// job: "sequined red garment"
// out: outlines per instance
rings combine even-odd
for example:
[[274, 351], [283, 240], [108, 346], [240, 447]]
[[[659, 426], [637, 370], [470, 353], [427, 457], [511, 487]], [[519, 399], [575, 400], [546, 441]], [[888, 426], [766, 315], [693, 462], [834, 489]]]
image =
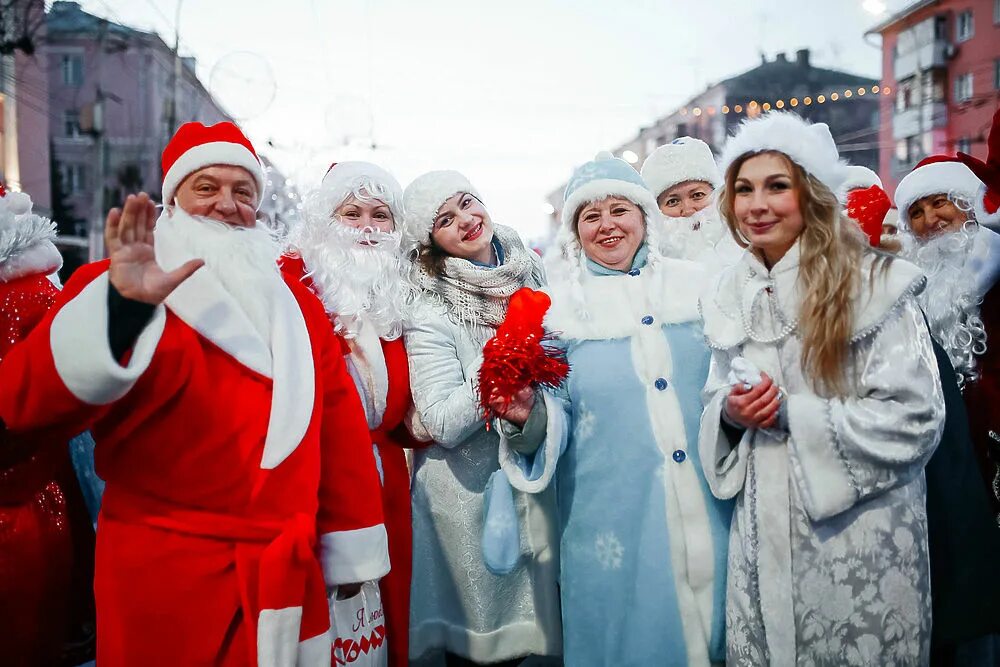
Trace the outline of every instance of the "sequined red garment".
[[[36, 437], [11, 437], [0, 431], [0, 613], [4, 626], [0, 636], [0, 661], [5, 665], [58, 665], [80, 615], [93, 619], [93, 603], [89, 592], [92, 568], [94, 539], [69, 459], [67, 444], [64, 440], [45, 442]], [[59, 292], [44, 275], [30, 275], [0, 284], [0, 360], [43, 319]]]

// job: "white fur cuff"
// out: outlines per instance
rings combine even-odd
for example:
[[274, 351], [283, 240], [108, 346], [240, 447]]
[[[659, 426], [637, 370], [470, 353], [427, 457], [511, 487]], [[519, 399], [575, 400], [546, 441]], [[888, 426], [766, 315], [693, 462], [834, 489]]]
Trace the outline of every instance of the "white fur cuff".
[[116, 401], [127, 393], [150, 364], [166, 323], [166, 310], [162, 304], [157, 306], [152, 318], [136, 341], [128, 365], [123, 367], [112, 357], [108, 333], [108, 300], [109, 278], [106, 271], [90, 283], [75, 297], [63, 306], [56, 315], [50, 328], [50, 343], [54, 364], [62, 382], [82, 402], [93, 405], [105, 405]]
[[328, 586], [356, 583], [378, 579], [389, 572], [390, 566], [387, 544], [387, 535], [383, 523], [366, 528], [326, 533], [320, 536], [321, 563], [325, 581]]

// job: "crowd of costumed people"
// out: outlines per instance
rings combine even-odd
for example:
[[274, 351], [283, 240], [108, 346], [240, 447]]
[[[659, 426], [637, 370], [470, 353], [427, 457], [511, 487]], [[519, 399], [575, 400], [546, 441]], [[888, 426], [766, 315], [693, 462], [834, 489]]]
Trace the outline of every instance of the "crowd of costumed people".
[[99, 667], [147, 665], [297, 666], [926, 665], [986, 667], [1000, 663], [1000, 354], [1000, 111], [996, 112], [984, 160], [962, 153], [924, 158], [888, 195], [874, 171], [843, 160], [828, 127], [786, 112], [767, 112], [737, 125], [716, 154], [701, 140], [684, 136], [654, 150], [639, 169], [603, 151], [571, 173], [553, 238], [540, 254], [490, 214], [488, 200], [466, 175], [449, 169], [424, 173], [404, 188], [383, 166], [357, 160], [332, 164], [287, 230], [273, 230], [259, 213], [266, 177], [253, 145], [233, 123], [184, 123], [163, 150], [161, 203], [140, 192], [106, 214], [106, 259], [82, 266], [61, 286], [55, 223], [34, 212], [30, 194], [0, 189], [0, 662], [14, 666], [78, 664], [95, 656]]

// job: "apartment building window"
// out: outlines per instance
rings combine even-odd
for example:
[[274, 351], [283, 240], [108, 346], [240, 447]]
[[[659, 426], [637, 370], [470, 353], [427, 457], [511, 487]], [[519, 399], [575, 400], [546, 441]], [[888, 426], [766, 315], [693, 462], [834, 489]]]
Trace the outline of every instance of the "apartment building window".
[[994, 0], [993, 15], [993, 21], [995, 25], [1000, 24], [1000, 0]]
[[956, 24], [956, 42], [960, 43], [968, 40], [974, 35], [973, 13], [971, 9], [962, 12], [957, 15]]
[[973, 96], [973, 76], [971, 72], [957, 76], [955, 83], [955, 91], [954, 98], [956, 102], [964, 102], [970, 100]]
[[911, 165], [930, 153], [932, 148], [932, 135], [928, 132], [908, 137], [897, 141], [895, 155], [897, 163], [904, 165]]
[[63, 186], [68, 194], [72, 195], [82, 193], [86, 188], [86, 169], [84, 165], [80, 164], [62, 164], [60, 166], [62, 173]]
[[[1000, 57], [994, 61], [994, 90], [1000, 90]], [[1000, 0], [996, 1], [1000, 2]]]
[[80, 112], [76, 109], [68, 109], [63, 112], [64, 135], [68, 137], [77, 137], [81, 136], [80, 125]]
[[916, 76], [905, 81], [900, 82], [897, 88], [896, 95], [896, 111], [900, 113], [914, 107], [919, 103], [920, 99], [919, 89], [916, 82]]
[[72, 55], [68, 54], [62, 56], [61, 64], [62, 78], [63, 84], [69, 86], [80, 86], [83, 82], [83, 58], [79, 55]]
[[956, 152], [971, 153], [971, 139], [967, 138], [961, 138], [956, 140], [955, 147]]

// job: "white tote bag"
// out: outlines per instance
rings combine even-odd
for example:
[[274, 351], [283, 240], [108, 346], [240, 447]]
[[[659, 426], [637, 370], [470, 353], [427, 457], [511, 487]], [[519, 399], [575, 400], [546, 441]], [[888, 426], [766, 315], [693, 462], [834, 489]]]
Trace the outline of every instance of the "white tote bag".
[[337, 599], [337, 590], [333, 590], [329, 599], [332, 647], [332, 666], [337, 667], [387, 667], [386, 631], [380, 594], [377, 582], [365, 582], [357, 595], [346, 599]]

